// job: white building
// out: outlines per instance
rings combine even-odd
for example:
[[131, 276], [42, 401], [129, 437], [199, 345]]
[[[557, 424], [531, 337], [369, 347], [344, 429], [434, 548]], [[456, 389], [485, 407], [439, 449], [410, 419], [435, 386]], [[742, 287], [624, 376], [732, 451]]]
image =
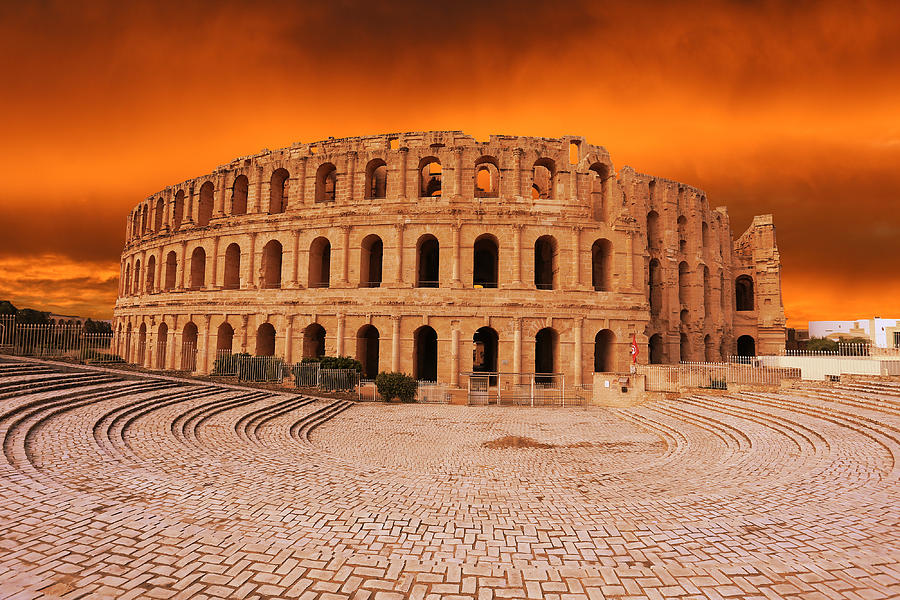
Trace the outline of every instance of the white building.
[[851, 338], [868, 338], [877, 347], [900, 347], [900, 319], [889, 319], [877, 317], [870, 319], [861, 319], [842, 321], [812, 321], [808, 322], [810, 338], [828, 338], [832, 339]]

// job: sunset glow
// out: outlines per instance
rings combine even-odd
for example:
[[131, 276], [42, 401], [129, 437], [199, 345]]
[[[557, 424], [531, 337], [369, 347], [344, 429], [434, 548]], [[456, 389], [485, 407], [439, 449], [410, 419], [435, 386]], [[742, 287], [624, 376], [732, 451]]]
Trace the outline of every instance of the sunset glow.
[[0, 217], [0, 297], [18, 305], [103, 319], [112, 316], [127, 213], [139, 201], [166, 186], [209, 171], [232, 158], [301, 141], [401, 131], [455, 129], [484, 140], [491, 133], [554, 137], [573, 133], [608, 149], [615, 164], [704, 188], [712, 206], [727, 205], [736, 238], [757, 214], [774, 213], [783, 265], [783, 287], [788, 326], [805, 327], [807, 320], [900, 315], [900, 10], [895, 3], [706, 2], [691, 6], [673, 3], [464, 2], [422, 3], [171, 2], [5, 3], [0, 6], [0, 52], [8, 59], [3, 69]]

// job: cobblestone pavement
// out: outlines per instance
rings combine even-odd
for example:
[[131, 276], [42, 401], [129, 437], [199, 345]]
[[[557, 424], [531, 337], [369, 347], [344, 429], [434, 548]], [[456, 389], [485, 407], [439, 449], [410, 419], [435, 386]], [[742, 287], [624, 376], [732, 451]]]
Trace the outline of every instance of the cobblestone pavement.
[[158, 378], [126, 379], [120, 375], [64, 373], [41, 362], [0, 362], [0, 598], [369, 598], [374, 600], [441, 598], [749, 598], [900, 598], [900, 511], [897, 461], [900, 456], [900, 382], [870, 382], [827, 388], [697, 395], [624, 409], [487, 407], [357, 404]]

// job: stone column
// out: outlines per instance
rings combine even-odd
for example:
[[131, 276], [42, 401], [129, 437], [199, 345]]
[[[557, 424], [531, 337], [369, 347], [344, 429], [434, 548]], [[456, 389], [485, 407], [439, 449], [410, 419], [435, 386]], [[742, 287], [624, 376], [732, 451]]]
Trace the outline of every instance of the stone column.
[[337, 315], [336, 349], [336, 356], [344, 356], [345, 316], [342, 312]]
[[404, 233], [405, 227], [405, 223], [399, 223], [395, 225], [397, 244], [396, 270], [395, 279], [398, 287], [403, 287], [404, 283], [403, 272], [404, 274], [403, 259]]
[[195, 187], [192, 184], [189, 188], [188, 194], [185, 200], [186, 208], [186, 215], [183, 223], [189, 224], [193, 223], [193, 216], [194, 194]]
[[454, 159], [455, 179], [454, 183], [455, 187], [454, 192], [454, 196], [462, 196], [463, 186], [462, 176], [463, 172], [462, 157], [464, 148], [460, 147], [454, 147], [453, 150]]
[[634, 262], [635, 258], [634, 249], [634, 236], [632, 231], [629, 230], [625, 232], [626, 243], [625, 246], [627, 250], [626, 261], [626, 273], [627, 289], [632, 291], [636, 290], [634, 270]]
[[224, 216], [225, 212], [226, 179], [226, 173], [224, 172], [218, 174], [216, 184], [218, 188], [216, 196], [216, 203], [214, 215], [215, 218], [220, 218]]
[[306, 193], [306, 173], [308, 157], [306, 156], [301, 156], [298, 160], [298, 174], [297, 178], [298, 184], [297, 202], [298, 206], [304, 206], [307, 202]]
[[392, 326], [392, 337], [391, 360], [391, 370], [394, 372], [400, 372], [400, 316], [391, 316]]
[[451, 361], [450, 384], [453, 387], [458, 387], [459, 383], [459, 373], [460, 369], [459, 360], [460, 330], [454, 327], [451, 332]]
[[242, 314], [241, 317], [242, 326], [241, 341], [241, 353], [246, 353], [247, 351], [248, 336], [249, 314]]
[[218, 235], [213, 238], [211, 262], [211, 272], [208, 285], [206, 286], [210, 289], [216, 289], [217, 287], [218, 254], [220, 239]]
[[299, 231], [293, 229], [292, 234], [292, 238], [293, 242], [291, 278], [289, 283], [289, 287], [294, 288], [298, 288], [299, 248]]
[[261, 212], [260, 211], [262, 189], [263, 171], [263, 167], [257, 164], [255, 171], [255, 177], [256, 179], [254, 189], [255, 192], [252, 198], [252, 204], [248, 212], [255, 213]]
[[211, 315], [207, 314], [204, 317], [204, 332], [202, 340], [202, 350], [197, 353], [201, 356], [197, 362], [197, 370], [203, 373], [209, 373], [209, 366], [208, 362], [209, 358], [210, 331]]
[[248, 290], [249, 289], [256, 289], [255, 262], [255, 248], [257, 233], [253, 232], [250, 236], [250, 244], [248, 254], [248, 272], [246, 280]]
[[181, 250], [180, 271], [178, 287], [177, 286], [178, 291], [183, 291], [185, 288], [184, 284], [185, 280], [186, 262], [186, 248], [187, 242], [182, 240], [181, 246]]
[[343, 287], [349, 286], [349, 257], [350, 231], [351, 227], [348, 225], [341, 226], [342, 234], [342, 249], [341, 272], [341, 279], [340, 281]]
[[522, 237], [523, 225], [518, 223], [513, 225], [514, 229], [514, 255], [515, 267], [514, 271], [515, 275], [515, 281], [513, 282], [516, 287], [524, 287], [521, 250], [522, 250]]
[[578, 317], [575, 321], [574, 334], [574, 358], [573, 371], [575, 380], [573, 385], [581, 385], [583, 382], [583, 319]]
[[141, 263], [142, 271], [141, 277], [139, 283], [139, 295], [144, 295], [150, 293], [147, 289], [146, 282], [146, 275], [149, 270], [147, 262], [147, 251], [146, 249], [142, 251]]
[[354, 182], [356, 174], [356, 160], [358, 153], [353, 150], [347, 151], [347, 167], [346, 174], [348, 195], [347, 196], [348, 201], [352, 201], [354, 197]]
[[157, 270], [156, 274], [154, 278], [154, 290], [159, 291], [163, 289], [163, 285], [161, 283], [163, 260], [164, 252], [160, 248], [160, 253], [157, 262]]
[[515, 187], [513, 196], [522, 196], [522, 176], [521, 161], [524, 151], [520, 148], [515, 148], [513, 151], [514, 161], [513, 165], [514, 173], [514, 183]]
[[461, 253], [460, 244], [460, 224], [455, 222], [452, 226], [453, 241], [452, 252], [452, 268], [451, 287], [456, 288], [461, 287], [460, 272]]
[[293, 346], [293, 339], [292, 341], [293, 331], [294, 315], [287, 315], [285, 318], [285, 347], [284, 360], [289, 364], [293, 364], [292, 354]]
[[172, 317], [173, 325], [171, 331], [171, 337], [167, 346], [168, 361], [170, 370], [176, 370], [176, 360], [179, 355], [178, 348], [179, 344], [177, 340], [180, 339], [180, 334], [178, 331], [178, 315], [174, 314]]
[[407, 184], [408, 156], [409, 149], [405, 147], [399, 148], [400, 156], [400, 171], [399, 175], [400, 187], [400, 192], [398, 196], [400, 199], [404, 199], [408, 197]]
[[581, 264], [580, 256], [581, 252], [581, 226], [575, 226], [572, 228], [573, 234], [572, 262], [573, 282], [575, 288], [580, 288], [582, 283], [581, 272], [580, 268]]
[[521, 318], [514, 318], [514, 325], [513, 370], [517, 373], [522, 373], [522, 322]]

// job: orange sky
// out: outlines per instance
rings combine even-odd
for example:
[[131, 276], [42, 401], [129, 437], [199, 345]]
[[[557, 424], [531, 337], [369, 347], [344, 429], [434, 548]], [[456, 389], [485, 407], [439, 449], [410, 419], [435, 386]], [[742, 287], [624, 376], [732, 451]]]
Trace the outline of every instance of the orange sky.
[[784, 301], [790, 325], [804, 327], [807, 320], [900, 315], [900, 5], [889, 2], [762, 2], [642, 3], [473, 1], [447, 3], [389, 2], [53, 2], [0, 4], [0, 52], [2, 67], [0, 177], [0, 296], [18, 305], [103, 318], [111, 317], [126, 215], [135, 203], [169, 184], [209, 171], [232, 158], [300, 141], [408, 130], [459, 129], [483, 139], [491, 133], [548, 136], [576, 134], [608, 148], [615, 163], [705, 188], [712, 206], [728, 205], [736, 237], [756, 214], [774, 212], [783, 262]]

